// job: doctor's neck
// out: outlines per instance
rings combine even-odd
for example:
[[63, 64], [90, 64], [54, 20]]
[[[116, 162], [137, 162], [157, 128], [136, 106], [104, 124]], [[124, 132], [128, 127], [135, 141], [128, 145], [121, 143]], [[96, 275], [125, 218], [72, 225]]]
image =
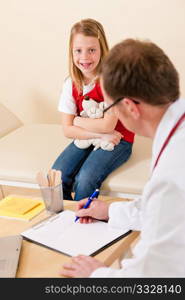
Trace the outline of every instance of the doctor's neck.
[[171, 104], [165, 104], [167, 105], [159, 106], [152, 106], [150, 105], [146, 107], [146, 110], [143, 115], [142, 126], [143, 129], [142, 132], [143, 135], [152, 139], [153, 139], [156, 133], [158, 127], [162, 119], [170, 105]]

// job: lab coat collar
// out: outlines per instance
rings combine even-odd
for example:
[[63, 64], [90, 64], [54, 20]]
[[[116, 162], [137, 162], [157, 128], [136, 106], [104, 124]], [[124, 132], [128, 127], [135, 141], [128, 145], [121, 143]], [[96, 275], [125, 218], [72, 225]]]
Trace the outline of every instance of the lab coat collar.
[[174, 126], [178, 120], [185, 111], [185, 99], [179, 99], [169, 106], [167, 110], [163, 116], [158, 126], [154, 137], [152, 150], [152, 154], [151, 171], [152, 171], [156, 160], [159, 153], [170, 131]]

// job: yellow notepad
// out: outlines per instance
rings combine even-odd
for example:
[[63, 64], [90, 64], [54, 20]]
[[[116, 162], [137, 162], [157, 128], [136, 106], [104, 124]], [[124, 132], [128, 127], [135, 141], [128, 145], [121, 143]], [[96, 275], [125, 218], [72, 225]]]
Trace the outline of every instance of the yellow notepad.
[[7, 197], [1, 200], [0, 203], [0, 216], [13, 218], [25, 220], [29, 221], [31, 219], [39, 213], [45, 208], [45, 206], [42, 200], [35, 199], [18, 196], [7, 196]]

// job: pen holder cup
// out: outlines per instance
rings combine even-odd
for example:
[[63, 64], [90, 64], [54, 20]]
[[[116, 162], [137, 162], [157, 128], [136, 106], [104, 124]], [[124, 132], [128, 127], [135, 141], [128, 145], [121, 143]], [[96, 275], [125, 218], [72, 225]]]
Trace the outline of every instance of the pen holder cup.
[[60, 185], [50, 187], [40, 186], [41, 193], [45, 204], [46, 210], [51, 213], [57, 213], [63, 210], [63, 191], [62, 184], [58, 184]]

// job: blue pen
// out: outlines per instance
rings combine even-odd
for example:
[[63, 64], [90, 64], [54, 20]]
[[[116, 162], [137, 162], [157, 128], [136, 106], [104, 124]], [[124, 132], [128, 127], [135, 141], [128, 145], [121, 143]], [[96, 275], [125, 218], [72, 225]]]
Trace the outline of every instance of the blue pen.
[[[88, 208], [93, 199], [98, 197], [99, 193], [99, 189], [96, 189], [93, 193], [88, 199], [87, 202], [83, 207], [84, 209]], [[79, 218], [80, 217], [76, 216], [75, 221], [76, 222]]]

